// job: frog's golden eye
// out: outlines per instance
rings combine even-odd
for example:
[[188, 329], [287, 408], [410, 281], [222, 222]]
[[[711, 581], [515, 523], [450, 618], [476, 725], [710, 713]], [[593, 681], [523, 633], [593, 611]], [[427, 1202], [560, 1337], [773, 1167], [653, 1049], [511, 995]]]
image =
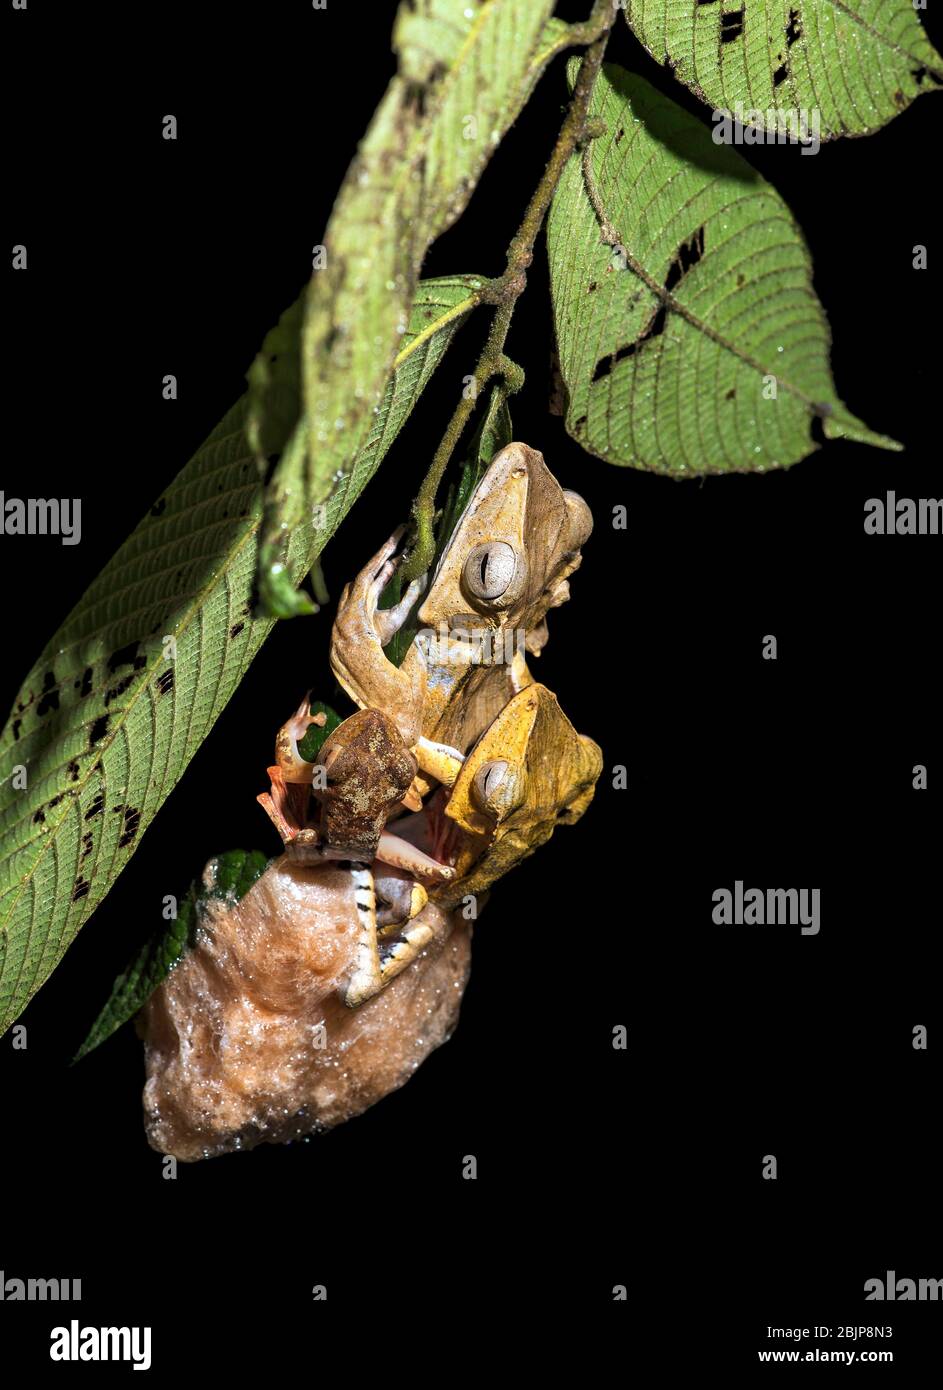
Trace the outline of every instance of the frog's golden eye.
[[508, 591], [517, 569], [517, 558], [512, 547], [505, 542], [495, 541], [478, 545], [473, 548], [466, 559], [463, 572], [465, 586], [471, 595], [480, 599], [491, 601], [498, 599]]

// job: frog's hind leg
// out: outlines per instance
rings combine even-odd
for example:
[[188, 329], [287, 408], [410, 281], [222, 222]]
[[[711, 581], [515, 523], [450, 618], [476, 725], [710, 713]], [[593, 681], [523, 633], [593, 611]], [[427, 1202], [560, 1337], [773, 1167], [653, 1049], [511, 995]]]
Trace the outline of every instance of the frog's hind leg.
[[377, 934], [376, 899], [373, 872], [368, 868], [352, 865], [350, 869], [359, 928], [355, 967], [350, 977], [345, 996], [345, 1003], [350, 1007], [356, 1007], [382, 989], [383, 983]]
[[436, 933], [432, 926], [419, 920], [413, 920], [400, 930], [398, 940], [388, 942], [384, 940], [380, 948], [381, 987], [386, 985], [416, 959], [421, 952], [433, 939]]
[[355, 890], [355, 899], [360, 925], [357, 962], [345, 995], [345, 1003], [353, 1009], [377, 994], [409, 965], [434, 938], [437, 928], [417, 919], [429, 901], [425, 889], [407, 879], [402, 879], [403, 893], [395, 893], [392, 880], [383, 875], [381, 894], [387, 902], [378, 914], [376, 884], [371, 869], [352, 868]]

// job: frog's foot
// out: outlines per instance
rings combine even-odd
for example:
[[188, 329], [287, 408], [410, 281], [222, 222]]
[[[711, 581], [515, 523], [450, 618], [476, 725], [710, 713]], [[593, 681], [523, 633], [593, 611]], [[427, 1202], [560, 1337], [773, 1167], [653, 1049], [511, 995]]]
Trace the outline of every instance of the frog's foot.
[[390, 930], [378, 931], [377, 898], [375, 881], [370, 869], [352, 868], [356, 905], [360, 927], [356, 962], [345, 993], [345, 1003], [353, 1009], [378, 993], [409, 965], [435, 936], [435, 928], [414, 915], [409, 918], [406, 925], [395, 928], [395, 939], [391, 939]]
[[360, 707], [384, 710], [394, 721], [410, 747], [418, 738], [426, 681], [426, 667], [421, 657], [397, 668], [386, 657], [383, 648], [406, 619], [418, 592], [416, 580], [394, 609], [379, 610], [379, 600], [398, 564], [395, 551], [403, 532], [400, 528], [342, 592], [332, 632], [330, 659], [335, 676], [342, 687]]
[[[398, 603], [387, 609], [376, 609], [374, 616], [374, 624], [380, 644], [385, 647], [405, 623], [418, 598], [425, 588], [427, 576], [423, 574], [411, 582], [406, 591]], [[395, 562], [389, 562], [395, 567]]]
[[311, 692], [309, 689], [295, 713], [280, 729], [276, 737], [275, 754], [278, 766], [286, 783], [311, 784], [313, 773], [313, 764], [302, 757], [298, 749], [298, 743], [313, 723], [323, 728], [326, 721], [326, 714], [321, 712], [316, 715], [310, 714], [310, 702]]
[[[276, 829], [284, 844], [288, 843], [297, 831], [290, 825], [276, 797], [267, 792], [258, 795], [256, 799], [266, 812]], [[270, 775], [273, 771], [277, 772], [277, 769], [269, 769]]]

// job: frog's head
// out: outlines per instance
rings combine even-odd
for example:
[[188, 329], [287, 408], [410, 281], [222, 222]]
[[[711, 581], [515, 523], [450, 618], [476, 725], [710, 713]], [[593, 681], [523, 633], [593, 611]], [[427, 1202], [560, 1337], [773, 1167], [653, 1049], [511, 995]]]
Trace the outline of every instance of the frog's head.
[[555, 696], [544, 686], [532, 683], [512, 698], [471, 749], [450, 792], [443, 814], [453, 826], [455, 880], [432, 896], [451, 906], [469, 892], [480, 893], [550, 837], [557, 825], [576, 822], [589, 804], [602, 767], [602, 752], [592, 740], [577, 733], [560, 708]]
[[575, 493], [562, 489], [545, 464], [541, 454], [521, 443], [511, 443], [497, 454], [471, 498], [442, 555], [419, 613], [419, 621], [431, 629], [508, 628], [526, 630], [529, 650], [539, 651], [545, 639], [544, 619], [547, 611], [565, 601], [569, 594], [567, 579], [581, 561], [580, 549], [593, 528], [589, 506]]

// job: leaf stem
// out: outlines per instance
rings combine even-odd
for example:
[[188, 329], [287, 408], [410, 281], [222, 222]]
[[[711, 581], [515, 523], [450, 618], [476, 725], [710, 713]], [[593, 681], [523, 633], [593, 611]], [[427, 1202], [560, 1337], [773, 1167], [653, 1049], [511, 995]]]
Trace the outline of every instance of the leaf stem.
[[428, 569], [434, 553], [435, 498], [441, 478], [474, 411], [478, 397], [493, 377], [503, 377], [507, 395], [517, 391], [523, 384], [523, 371], [506, 357], [504, 349], [516, 303], [526, 287], [528, 269], [532, 263], [535, 244], [566, 163], [581, 144], [600, 133], [586, 117], [609, 35], [617, 10], [614, 0], [596, 0], [586, 24], [571, 26], [571, 42], [589, 44], [581, 63], [568, 110], [547, 165], [508, 249], [504, 273], [481, 288], [479, 302], [493, 306], [494, 312], [487, 339], [474, 371], [474, 390], [466, 389], [447, 426], [412, 507], [413, 540], [400, 569], [401, 582], [406, 585]]

